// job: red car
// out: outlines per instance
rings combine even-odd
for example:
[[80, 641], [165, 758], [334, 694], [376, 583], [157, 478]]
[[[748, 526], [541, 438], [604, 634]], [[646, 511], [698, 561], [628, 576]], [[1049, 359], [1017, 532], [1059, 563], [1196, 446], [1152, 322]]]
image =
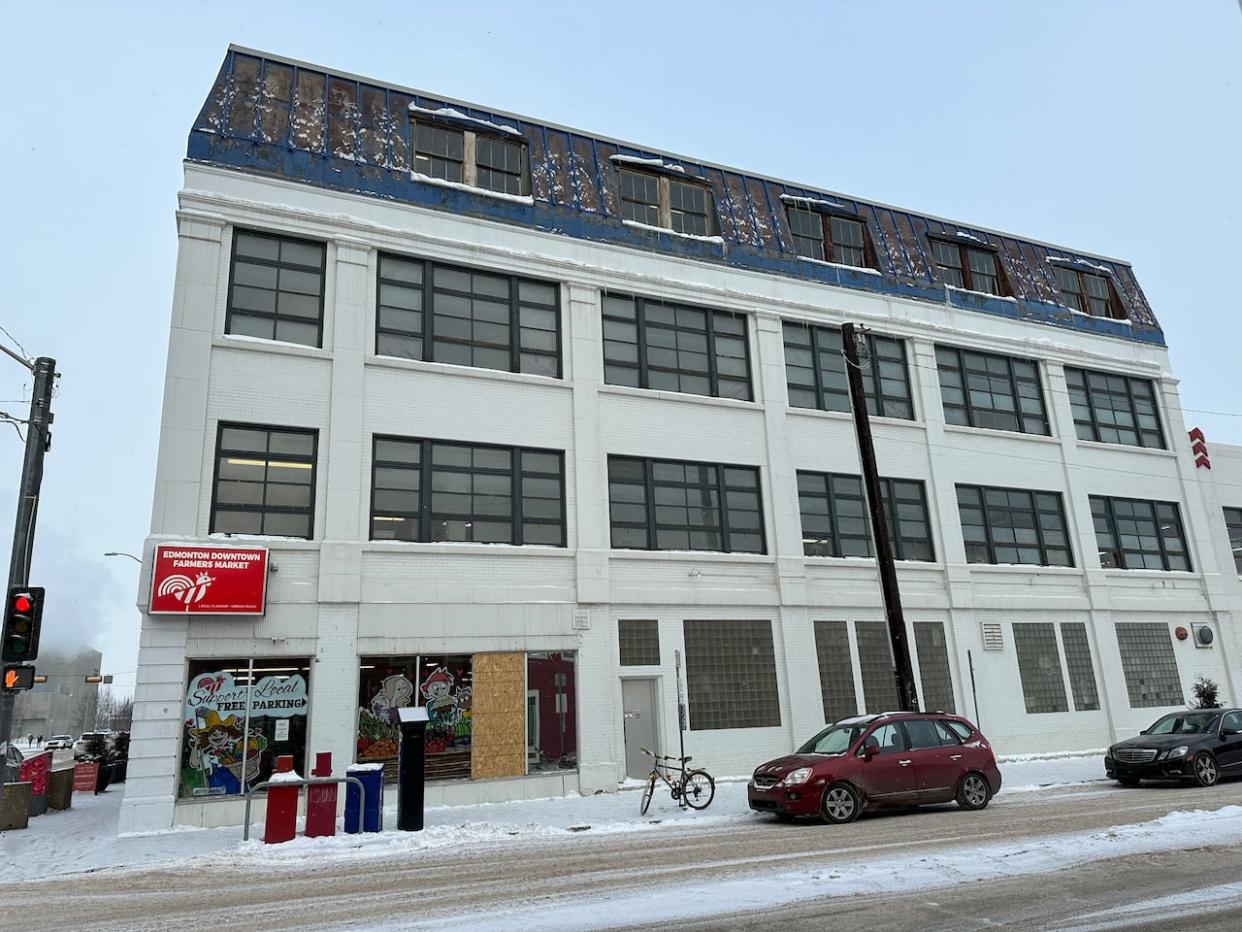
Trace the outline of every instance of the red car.
[[768, 762], [756, 768], [748, 787], [749, 806], [754, 810], [771, 812], [784, 819], [817, 814], [830, 823], [850, 823], [865, 809], [889, 806], [912, 806], [956, 800], [961, 809], [982, 810], [1001, 787], [1001, 778], [990, 743], [967, 719], [942, 713], [885, 713], [844, 719], [823, 730], [794, 753]]

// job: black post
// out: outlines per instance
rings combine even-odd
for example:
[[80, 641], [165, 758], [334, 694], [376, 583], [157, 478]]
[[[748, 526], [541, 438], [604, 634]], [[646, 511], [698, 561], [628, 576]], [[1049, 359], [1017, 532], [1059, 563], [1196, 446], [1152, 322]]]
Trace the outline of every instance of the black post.
[[[14, 538], [9, 571], [9, 588], [28, 584], [38, 504], [43, 471], [43, 460], [51, 440], [50, 426], [52, 422], [51, 401], [55, 376], [55, 359], [40, 356], [32, 363], [22, 362], [32, 370], [34, 379], [17, 507]], [[13, 708], [16, 692], [0, 690], [0, 743], [7, 744], [11, 739]], [[9, 780], [6, 755], [0, 761], [0, 784]]]
[[884, 514], [882, 495], [864, 390], [857, 341], [862, 335], [861, 330], [850, 322], [842, 325], [843, 350], [859, 449], [863, 480], [880, 578], [882, 599], [884, 604], [893, 656], [897, 689], [902, 711], [918, 711], [917, 695], [891, 543]]
[[425, 752], [425, 734], [428, 722], [427, 710], [419, 705], [398, 709], [400, 735], [398, 769], [398, 831], [422, 831], [424, 826]]

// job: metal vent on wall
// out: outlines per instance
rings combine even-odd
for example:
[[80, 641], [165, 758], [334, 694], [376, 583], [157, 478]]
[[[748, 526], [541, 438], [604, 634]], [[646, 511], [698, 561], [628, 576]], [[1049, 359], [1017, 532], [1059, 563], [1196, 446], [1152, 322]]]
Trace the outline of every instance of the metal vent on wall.
[[1002, 627], [1000, 623], [992, 622], [981, 622], [983, 647], [986, 650], [1003, 650], [1004, 645], [1003, 638]]
[[1213, 645], [1215, 638], [1213, 629], [1207, 625], [1194, 625], [1194, 642], [1196, 647], [1201, 648], [1209, 648]]

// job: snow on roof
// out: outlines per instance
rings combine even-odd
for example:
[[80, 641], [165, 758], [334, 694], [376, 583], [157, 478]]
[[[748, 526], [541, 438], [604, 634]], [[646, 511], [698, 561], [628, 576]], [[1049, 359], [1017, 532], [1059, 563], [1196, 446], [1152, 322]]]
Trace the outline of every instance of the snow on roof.
[[494, 131], [517, 136], [523, 136], [520, 130], [510, 126], [483, 119], [472, 117], [454, 108], [444, 107], [432, 109], [422, 107], [412, 101], [407, 109], [412, 113], [421, 113], [433, 117], [448, 118], [454, 120], [468, 122]]
[[799, 205], [805, 205], [812, 208], [851, 209], [849, 205], [841, 203], [837, 201], [790, 194], [780, 194], [780, 200], [786, 204]]

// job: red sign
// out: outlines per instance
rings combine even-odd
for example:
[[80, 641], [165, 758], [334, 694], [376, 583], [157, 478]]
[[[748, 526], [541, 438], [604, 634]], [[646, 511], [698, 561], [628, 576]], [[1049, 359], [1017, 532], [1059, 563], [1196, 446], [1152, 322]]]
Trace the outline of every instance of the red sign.
[[46, 794], [52, 756], [50, 752], [45, 752], [25, 759], [20, 765], [19, 776], [20, 781], [32, 783], [31, 794], [35, 796]]
[[267, 550], [263, 548], [233, 548], [167, 545], [159, 545], [155, 552], [149, 614], [260, 615], [264, 614], [267, 576]]
[[99, 763], [77, 763], [74, 769], [74, 779], [73, 788], [75, 792], [86, 792], [95, 793], [98, 777]]

